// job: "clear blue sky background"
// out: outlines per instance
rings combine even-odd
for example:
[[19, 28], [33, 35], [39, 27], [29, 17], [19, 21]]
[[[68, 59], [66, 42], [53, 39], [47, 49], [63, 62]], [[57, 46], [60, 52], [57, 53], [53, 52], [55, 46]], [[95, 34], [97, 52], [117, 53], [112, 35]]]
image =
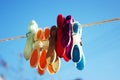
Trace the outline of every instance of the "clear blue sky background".
[[[83, 28], [83, 33], [82, 37], [83, 41], [83, 46], [84, 52], [86, 59], [86, 65], [83, 71], [78, 71], [75, 67], [74, 63], [71, 61], [67, 64], [62, 58], [61, 61], [61, 67], [59, 71], [59, 72], [54, 75], [49, 75], [47, 71], [46, 71], [45, 75], [41, 76], [40, 77], [36, 70], [31, 68], [30, 69], [29, 62], [24, 59], [23, 54], [24, 46], [25, 48], [26, 39], [19, 39], [11, 41], [5, 42], [0, 43], [0, 75], [4, 76], [6, 80], [50, 80], [54, 77], [54, 80], [80, 80], [78, 79], [87, 80], [120, 80], [120, 27], [120, 21], [116, 21], [118, 22], [107, 23], [99, 25]], [[51, 27], [52, 25], [56, 24], [56, 19], [57, 15], [61, 13], [65, 16], [69, 15], [70, 14], [77, 20], [82, 24], [98, 21], [109, 19], [113, 18], [120, 17], [120, 1], [118, 0], [42, 0], [8, 0], [0, 0], [0, 39], [21, 35], [25, 35], [27, 33], [28, 27], [29, 22], [33, 19], [38, 23], [39, 27], [43, 28], [47, 26]]]

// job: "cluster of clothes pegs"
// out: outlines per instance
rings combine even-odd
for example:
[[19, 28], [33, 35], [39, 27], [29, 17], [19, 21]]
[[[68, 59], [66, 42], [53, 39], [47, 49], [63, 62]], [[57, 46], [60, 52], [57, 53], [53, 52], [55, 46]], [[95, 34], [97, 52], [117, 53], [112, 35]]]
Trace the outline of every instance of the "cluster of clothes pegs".
[[54, 25], [50, 28], [46, 27], [44, 29], [38, 28], [38, 25], [33, 19], [29, 25], [28, 32], [26, 35], [27, 37], [26, 45], [24, 51], [24, 56], [26, 60], [29, 60], [30, 66], [33, 68], [37, 68], [38, 73], [41, 75], [43, 75], [47, 69], [50, 74], [54, 74], [59, 71], [61, 63], [60, 60], [60, 58], [62, 58], [67, 62], [69, 62], [71, 59], [75, 64], [76, 68], [79, 70], [83, 70], [83, 69], [85, 65], [85, 58], [83, 53], [82, 44], [81, 35], [82, 37], [82, 28], [81, 24], [77, 21], [74, 20], [71, 15], [69, 15], [65, 18], [62, 14], [59, 14], [57, 17], [57, 25], [58, 26]]

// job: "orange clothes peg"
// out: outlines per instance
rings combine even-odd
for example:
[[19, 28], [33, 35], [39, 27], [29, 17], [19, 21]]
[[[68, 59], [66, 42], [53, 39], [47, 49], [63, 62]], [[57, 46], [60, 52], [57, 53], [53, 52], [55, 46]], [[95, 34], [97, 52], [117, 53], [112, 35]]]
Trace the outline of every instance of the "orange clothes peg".
[[42, 70], [39, 66], [37, 68], [38, 74], [43, 75], [44, 75], [46, 70]]
[[42, 38], [41, 36], [41, 41], [43, 46], [42, 46], [39, 57], [38, 64], [38, 68], [37, 66], [38, 70], [37, 68], [39, 74], [42, 75], [44, 74], [47, 67], [46, 55], [47, 47], [48, 49], [48, 44], [49, 42], [48, 41], [50, 30], [49, 28], [45, 28], [44, 31], [40, 31], [42, 32], [38, 35], [39, 37], [41, 33], [43, 36]]
[[32, 67], [36, 67], [38, 63], [39, 54], [39, 50], [38, 49], [34, 49], [31, 55], [30, 60], [30, 66]]
[[46, 57], [46, 50], [42, 50], [40, 54], [38, 64], [39, 68], [41, 68], [41, 70], [45, 70], [47, 66]]
[[43, 38], [43, 33], [42, 29], [39, 29], [36, 33], [34, 38], [35, 42], [33, 48], [32, 53], [30, 57], [30, 66], [32, 67], [36, 67], [38, 64], [38, 62], [40, 54], [40, 50], [43, 46], [42, 41], [41, 41]]

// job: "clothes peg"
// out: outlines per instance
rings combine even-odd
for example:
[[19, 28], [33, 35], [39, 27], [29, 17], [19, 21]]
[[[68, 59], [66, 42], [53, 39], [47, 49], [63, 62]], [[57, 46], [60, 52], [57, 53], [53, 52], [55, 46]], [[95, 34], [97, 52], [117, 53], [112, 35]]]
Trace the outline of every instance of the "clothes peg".
[[79, 70], [83, 70], [85, 65], [85, 58], [83, 53], [81, 60], [77, 63], [74, 64], [76, 64], [76, 68]]
[[49, 32], [50, 32], [49, 28], [45, 28], [44, 30], [40, 29], [39, 28], [36, 34], [34, 40], [35, 38], [35, 42], [33, 52], [30, 59], [30, 66], [32, 67], [36, 67], [39, 74], [42, 75], [44, 74], [47, 67], [46, 57], [46, 53], [48, 48], [48, 44]]
[[[42, 49], [39, 59], [39, 60], [38, 64], [39, 62], [38, 66], [43, 70], [45, 70], [47, 67], [46, 55], [48, 47], [48, 44], [49, 40], [48, 42], [50, 31], [50, 29], [49, 28], [45, 28], [44, 31], [44, 39], [42, 39], [46, 42], [43, 43], [43, 51]], [[46, 44], [47, 46], [45, 49]]]
[[65, 20], [65, 22], [63, 28], [63, 32], [61, 40], [61, 43], [63, 47], [66, 47], [70, 44], [71, 38], [72, 29], [73, 19], [71, 15], [68, 15]]
[[66, 51], [64, 57], [64, 59], [67, 63], [70, 59], [71, 61], [71, 51], [73, 44], [73, 37], [71, 35], [71, 40], [69, 45], [66, 47]]
[[56, 56], [55, 46], [56, 42], [56, 38], [57, 28], [56, 26], [52, 26], [50, 30], [50, 35], [49, 42], [49, 46], [47, 54], [47, 60], [48, 68], [48, 72], [51, 74], [55, 74], [57, 71], [58, 73], [58, 71], [60, 67], [60, 58], [59, 58], [57, 54]]
[[68, 62], [71, 58], [71, 51], [73, 43], [72, 33], [72, 29], [73, 21], [74, 21], [71, 15], [68, 15], [65, 20], [65, 23], [63, 29], [63, 33], [61, 41], [62, 46], [66, 48], [66, 51], [64, 57], [63, 57], [66, 62]]
[[40, 53], [39, 60], [38, 61], [38, 65], [41, 70], [46, 70], [47, 66], [46, 55], [46, 50], [44, 48]]
[[57, 17], [57, 32], [56, 45], [56, 49], [55, 49], [58, 56], [61, 58], [64, 56], [65, 52], [66, 49], [61, 45], [61, 40], [63, 32], [62, 29], [63, 28], [65, 19], [63, 15], [61, 14], [60, 13]]
[[37, 70], [38, 74], [43, 75], [45, 74], [46, 69], [44, 70], [41, 69], [40, 66], [37, 66]]
[[53, 63], [48, 65], [48, 70], [49, 74], [54, 74], [58, 72], [60, 68], [61, 63], [60, 59], [56, 54], [55, 61]]
[[30, 57], [33, 49], [34, 42], [34, 38], [35, 34], [37, 31], [38, 27], [37, 23], [33, 20], [32, 20], [29, 25], [28, 29], [28, 33], [26, 34], [27, 38], [26, 44], [24, 50], [24, 56], [26, 60], [29, 60]]
[[55, 48], [56, 42], [57, 28], [56, 26], [52, 26], [50, 30], [49, 44], [48, 49], [46, 56], [47, 63], [48, 65], [53, 63], [55, 61], [56, 57], [56, 53]]
[[38, 66], [39, 57], [41, 54], [43, 47], [42, 38], [43, 40], [43, 30], [42, 29], [38, 29], [38, 31], [36, 33], [34, 38], [35, 40], [34, 46], [30, 57], [30, 66], [33, 68], [37, 66]]
[[73, 37], [73, 46], [71, 50], [71, 53], [72, 61], [77, 63], [78, 62], [81, 60], [83, 53], [81, 49], [82, 49], [82, 46], [80, 45], [82, 32], [82, 27], [79, 22], [75, 21], [73, 25], [73, 35], [72, 33]]

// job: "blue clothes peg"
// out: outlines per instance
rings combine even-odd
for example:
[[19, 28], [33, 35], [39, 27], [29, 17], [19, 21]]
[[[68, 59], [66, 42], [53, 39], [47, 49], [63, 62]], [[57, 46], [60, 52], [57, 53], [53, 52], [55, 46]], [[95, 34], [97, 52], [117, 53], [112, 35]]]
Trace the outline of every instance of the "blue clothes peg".
[[72, 33], [73, 39], [73, 46], [71, 52], [72, 61], [76, 63], [78, 63], [81, 59], [83, 54], [81, 49], [82, 47], [82, 45], [80, 45], [82, 32], [82, 27], [79, 22], [75, 21], [73, 24], [73, 35]]
[[77, 63], [76, 64], [76, 68], [79, 70], [83, 70], [85, 65], [85, 58], [83, 53], [81, 60]]

